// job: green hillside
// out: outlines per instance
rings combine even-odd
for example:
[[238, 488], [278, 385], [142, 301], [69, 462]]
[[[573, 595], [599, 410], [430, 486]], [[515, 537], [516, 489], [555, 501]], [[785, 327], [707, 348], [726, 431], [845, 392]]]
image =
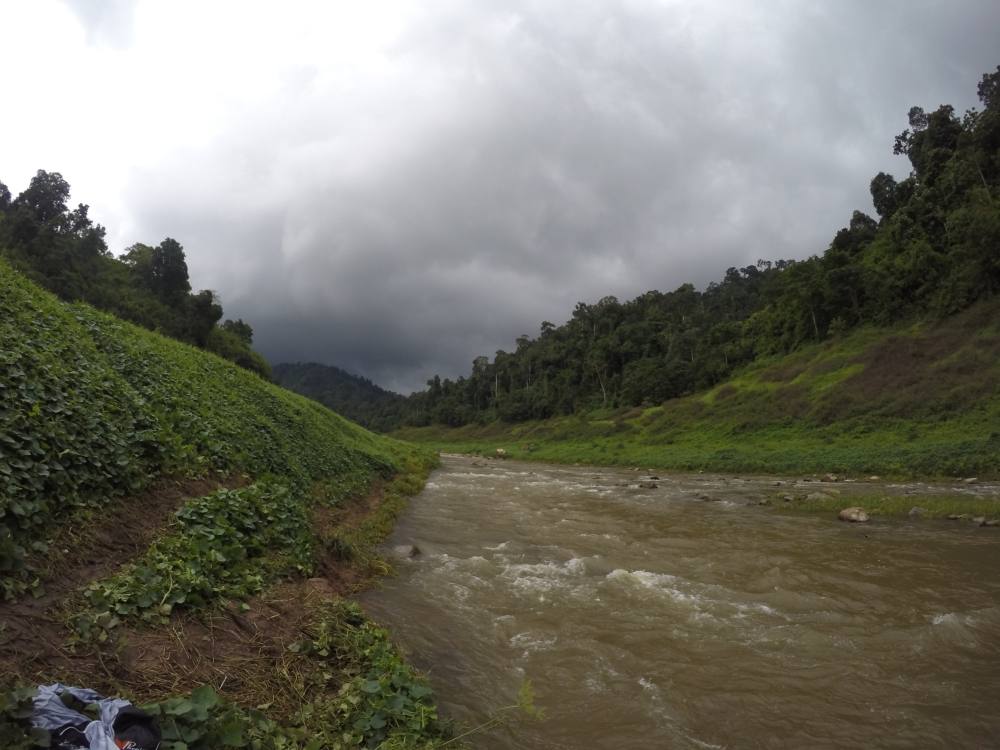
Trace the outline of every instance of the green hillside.
[[[339, 598], [381, 567], [372, 552], [409, 495], [419, 490], [434, 458], [430, 453], [370, 433], [312, 401], [282, 389], [221, 358], [122, 321], [83, 304], [64, 304], [0, 262], [0, 592], [0, 670], [8, 681], [77, 683], [152, 704], [165, 727], [165, 748], [282, 747], [332, 747], [391, 741], [398, 747], [421, 747], [442, 733], [428, 688], [401, 660], [385, 634]], [[219, 658], [242, 658], [247, 648], [265, 650], [219, 697], [217, 680], [195, 669], [179, 674], [180, 653], [142, 664], [127, 659], [128, 646], [170, 634], [180, 644], [217, 625]], [[36, 747], [24, 725], [25, 692], [0, 693], [0, 745], [7, 748]], [[248, 646], [218, 624], [234, 610], [263, 623]], [[299, 603], [280, 631], [264, 615], [278, 591]], [[132, 554], [118, 537], [141, 533], [152, 541]], [[295, 671], [294, 686], [279, 679], [281, 669]], [[66, 644], [50, 652], [41, 643]]]
[[[513, 350], [472, 357], [471, 372], [456, 379], [432, 377], [426, 390], [409, 396], [400, 426], [473, 425], [496, 421], [518, 423], [615, 408], [652, 406], [719, 386], [751, 364], [756, 368], [776, 355], [813, 351], [810, 347], [830, 341], [835, 351], [846, 334], [900, 326], [917, 319], [941, 321], [997, 296], [1000, 280], [1000, 70], [983, 75], [977, 87], [983, 109], [958, 114], [949, 104], [930, 112], [915, 106], [906, 115], [907, 128], [894, 139], [893, 152], [907, 157], [912, 170], [901, 180], [879, 171], [868, 185], [878, 218], [856, 211], [819, 254], [798, 260], [759, 260], [753, 265], [728, 269], [701, 291], [686, 283], [669, 292], [654, 289], [625, 302], [609, 295], [592, 304], [579, 302], [563, 325], [541, 321], [537, 336], [518, 336]], [[706, 424], [709, 434], [718, 433], [718, 425]]]
[[862, 328], [825, 343], [809, 346], [791, 354], [757, 361], [723, 383], [691, 396], [669, 400], [661, 406], [592, 411], [578, 415], [514, 424], [470, 425], [458, 428], [430, 427], [403, 429], [396, 435], [446, 450], [492, 454], [501, 446], [511, 457], [694, 470], [795, 473], [812, 472], [894, 475], [966, 476], [1000, 476], [1000, 301], [979, 304], [942, 323], [890, 328]]
[[382, 388], [365, 378], [347, 372], [337, 367], [314, 363], [281, 363], [273, 366], [272, 375], [276, 383], [295, 392], [313, 399], [342, 415], [369, 429], [385, 432], [398, 426], [401, 414], [407, 403], [405, 397]]
[[70, 185], [60, 173], [38, 170], [26, 189], [13, 199], [9, 188], [0, 181], [0, 257], [36, 283], [66, 301], [82, 301], [148, 329], [203, 348], [262, 375], [269, 376], [269, 364], [251, 348], [254, 330], [242, 320], [222, 320], [223, 310], [217, 294], [210, 290], [192, 291], [185, 251], [178, 241], [167, 237], [155, 247], [137, 242], [115, 258], [105, 241], [106, 229], [90, 218], [87, 204], [69, 208]]

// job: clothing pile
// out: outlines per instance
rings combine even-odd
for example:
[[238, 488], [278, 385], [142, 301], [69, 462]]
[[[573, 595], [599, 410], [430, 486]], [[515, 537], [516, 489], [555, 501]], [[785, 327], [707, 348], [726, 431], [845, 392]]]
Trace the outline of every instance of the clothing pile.
[[[92, 690], [55, 684], [40, 686], [33, 700], [32, 724], [37, 728], [49, 731], [51, 738], [50, 750], [158, 750], [161, 738], [159, 727], [154, 717], [123, 699], [108, 699]], [[82, 712], [89, 709], [98, 713], [96, 719]]]

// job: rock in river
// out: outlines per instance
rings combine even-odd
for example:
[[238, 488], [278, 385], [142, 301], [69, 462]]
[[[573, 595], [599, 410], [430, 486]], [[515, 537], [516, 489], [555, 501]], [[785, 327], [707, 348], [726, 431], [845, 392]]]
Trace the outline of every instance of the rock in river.
[[398, 545], [393, 548], [393, 551], [396, 556], [400, 558], [413, 558], [418, 556], [421, 554], [421, 550], [415, 545]]
[[841, 510], [838, 515], [839, 520], [851, 522], [865, 522], [869, 521], [869, 516], [863, 508], [859, 507], [850, 507]]

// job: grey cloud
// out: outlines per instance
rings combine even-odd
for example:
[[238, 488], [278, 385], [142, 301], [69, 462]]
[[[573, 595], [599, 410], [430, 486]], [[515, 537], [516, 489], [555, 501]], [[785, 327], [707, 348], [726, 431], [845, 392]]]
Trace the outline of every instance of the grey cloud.
[[959, 13], [949, 5], [897, 2], [777, 3], [762, 10], [750, 4], [568, 3], [440, 3], [403, 34], [390, 51], [391, 73], [346, 91], [307, 67], [288, 77], [278, 98], [242, 114], [224, 139], [133, 176], [127, 194], [138, 240], [174, 235], [186, 246], [195, 283], [220, 290], [228, 313], [253, 323], [259, 348], [273, 360], [318, 360], [345, 367], [401, 391], [420, 386], [428, 376], [465, 374], [474, 356], [512, 347], [517, 334], [535, 334], [541, 320], [564, 321], [577, 301], [711, 282], [729, 266], [821, 252], [855, 207], [870, 210], [867, 183], [880, 168], [903, 174], [906, 166], [889, 152], [910, 104], [971, 106], [978, 76], [996, 65], [1000, 16], [994, 2], [964, 2]]

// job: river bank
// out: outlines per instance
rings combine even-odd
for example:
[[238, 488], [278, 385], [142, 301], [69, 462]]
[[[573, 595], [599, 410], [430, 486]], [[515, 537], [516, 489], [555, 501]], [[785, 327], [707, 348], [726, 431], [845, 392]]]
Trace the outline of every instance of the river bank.
[[[60, 682], [125, 697], [160, 719], [164, 748], [316, 747], [349, 748], [374, 740], [410, 747], [430, 747], [449, 736], [424, 678], [408, 666], [385, 630], [366, 618], [351, 599], [388, 570], [374, 547], [386, 537], [408, 498], [420, 491], [434, 462], [421, 452], [412, 452], [394, 478], [354, 484], [314, 485], [307, 501], [308, 538], [287, 537], [287, 549], [269, 547], [259, 556], [249, 551], [250, 568], [235, 558], [240, 543], [233, 537], [217, 551], [235, 557], [226, 567], [210, 573], [194, 556], [182, 558], [162, 596], [150, 571], [173, 565], [167, 551], [177, 551], [189, 536], [204, 546], [207, 532], [218, 538], [234, 531], [227, 523], [205, 515], [206, 501], [217, 498], [248, 513], [294, 515], [297, 501], [282, 494], [281, 507], [258, 508], [254, 487], [238, 481], [202, 497], [184, 498], [185, 489], [168, 497], [182, 518], [196, 512], [205, 525], [184, 531], [167, 522], [168, 516], [130, 551], [124, 547], [108, 551], [100, 543], [114, 533], [106, 519], [93, 519], [73, 531], [76, 554], [52, 570], [39, 588], [39, 597], [0, 603], [0, 666], [9, 692], [0, 693], [0, 739], [12, 750], [42, 747], [27, 730], [32, 686]], [[139, 603], [151, 596], [161, 603], [152, 613], [136, 609], [127, 593], [134, 584], [141, 584]], [[297, 574], [281, 561], [305, 548], [305, 566]], [[185, 589], [184, 573], [206, 576], [196, 588]], [[126, 499], [119, 510], [139, 515], [148, 497], [130, 507]]]
[[[826, 471], [811, 473], [796, 463], [795, 470], [781, 472], [768, 460], [750, 462], [752, 469], [741, 468], [744, 464], [736, 461], [736, 468], [718, 466], [710, 457], [701, 461], [702, 466], [693, 471], [689, 461], [678, 461], [676, 455], [662, 449], [656, 455], [627, 452], [623, 455], [599, 455], [583, 450], [578, 454], [572, 453], [573, 442], [531, 443], [511, 432], [485, 437], [481, 434], [462, 440], [457, 436], [475, 434], [469, 429], [452, 430], [431, 427], [400, 431], [408, 438], [447, 455], [469, 456], [482, 461], [516, 461], [625, 469], [635, 476], [637, 484], [656, 482], [660, 475], [689, 476], [717, 476], [720, 482], [746, 482], [749, 478], [767, 483], [771, 490], [765, 496], [753, 499], [753, 504], [799, 513], [836, 514], [844, 508], [854, 505], [864, 508], [870, 516], [972, 522], [989, 522], [1000, 519], [1000, 480], [974, 476], [922, 478], [909, 475], [845, 474]], [[638, 457], [659, 459], [659, 463], [627, 460]]]
[[452, 428], [436, 426], [402, 428], [392, 434], [400, 439], [418, 443], [440, 452], [496, 456], [499, 448], [507, 458], [555, 463], [647, 468], [663, 471], [697, 471], [789, 476], [806, 475], [821, 477], [830, 474], [859, 480], [875, 474], [885, 479], [904, 480], [916, 478], [949, 482], [967, 479], [1000, 480], [1000, 437], [993, 439], [990, 424], [941, 424], [925, 429], [918, 423], [889, 423], [877, 429], [838, 424], [816, 429], [807, 424], [766, 425], [758, 430], [733, 430], [731, 426], [706, 420], [688, 424], [670, 422], [660, 406], [650, 409], [593, 413], [518, 424], [493, 423]]

